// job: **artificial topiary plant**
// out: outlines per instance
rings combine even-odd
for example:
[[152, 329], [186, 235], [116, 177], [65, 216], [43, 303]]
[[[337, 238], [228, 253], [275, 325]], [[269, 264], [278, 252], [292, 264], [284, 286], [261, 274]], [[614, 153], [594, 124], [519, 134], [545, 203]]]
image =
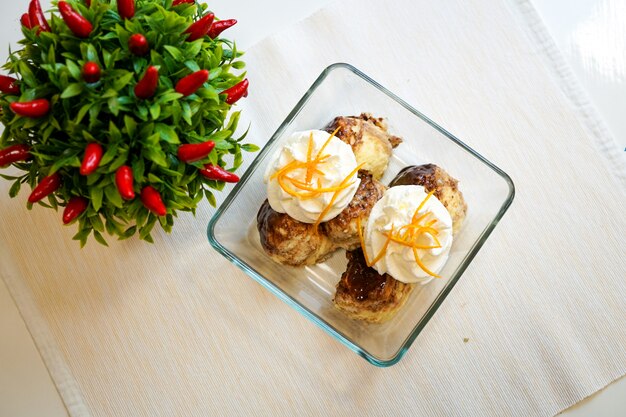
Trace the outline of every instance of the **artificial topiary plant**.
[[[233, 172], [242, 164], [242, 151], [255, 151], [255, 145], [240, 143], [245, 136], [234, 138], [240, 112], [228, 114], [232, 104], [247, 94], [248, 80], [231, 72], [245, 67], [234, 43], [219, 36], [221, 32], [234, 24], [234, 20], [216, 21], [205, 5], [189, 0], [85, 0], [53, 1], [53, 11], [49, 24], [37, 0], [31, 0], [28, 12], [22, 16], [23, 48], [11, 54], [4, 68], [19, 78], [0, 76], [0, 120], [5, 126], [0, 142], [0, 166], [13, 165], [24, 174], [1, 176], [14, 182], [9, 193], [13, 198], [26, 182], [33, 189], [28, 199], [29, 210], [35, 203], [50, 208], [64, 207], [63, 223], [78, 222], [78, 233], [73, 237], [84, 245], [91, 232], [99, 243], [106, 244], [103, 233], [126, 239], [137, 233], [141, 239], [152, 242], [151, 230], [157, 222], [169, 233], [178, 211], [195, 211], [197, 204], [205, 198], [216, 205], [211, 189], [221, 190], [227, 182], [235, 182], [239, 179]], [[233, 155], [233, 161], [226, 171], [227, 155]]]

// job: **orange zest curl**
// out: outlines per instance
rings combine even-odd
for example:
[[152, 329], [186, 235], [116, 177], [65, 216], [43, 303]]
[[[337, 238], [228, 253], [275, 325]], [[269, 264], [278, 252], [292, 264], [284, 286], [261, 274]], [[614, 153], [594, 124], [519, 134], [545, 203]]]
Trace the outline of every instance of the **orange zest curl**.
[[[340, 128], [337, 128], [328, 138], [314, 157], [313, 156], [314, 141], [313, 140], [313, 132], [310, 133], [307, 149], [307, 158], [304, 162], [295, 160], [286, 165], [271, 176], [270, 180], [276, 180], [283, 191], [290, 195], [299, 199], [304, 200], [315, 198], [324, 193], [332, 192], [333, 195], [329, 203], [321, 213], [315, 224], [315, 229], [319, 225], [338, 197], [340, 192], [353, 185], [355, 181], [349, 181], [358, 171], [364, 164], [359, 165], [343, 179], [339, 185], [330, 187], [324, 187], [322, 186], [320, 177], [324, 177], [324, 171], [319, 168], [319, 165], [325, 162], [331, 155], [322, 153]], [[288, 174], [301, 169], [305, 169], [305, 181], [298, 180]], [[314, 175], [318, 175], [317, 179], [314, 181]]]
[[[420, 204], [415, 211], [412, 217], [411, 223], [403, 226], [396, 230], [393, 225], [390, 231], [384, 234], [387, 238], [381, 250], [374, 259], [370, 261], [368, 256], [361, 226], [361, 219], [357, 218], [357, 227], [362, 250], [367, 266], [371, 267], [383, 257], [386, 252], [390, 242], [393, 242], [406, 247], [411, 247], [416, 264], [427, 274], [436, 278], [441, 277], [428, 269], [421, 260], [418, 253], [418, 249], [426, 250], [430, 249], [441, 248], [441, 244], [437, 237], [440, 232], [433, 227], [437, 220], [436, 218], [422, 224], [421, 222], [426, 219], [430, 212], [419, 215], [419, 211], [423, 208], [428, 199], [435, 193], [431, 191]], [[436, 244], [428, 245], [418, 244], [419, 238], [424, 235], [430, 235]]]

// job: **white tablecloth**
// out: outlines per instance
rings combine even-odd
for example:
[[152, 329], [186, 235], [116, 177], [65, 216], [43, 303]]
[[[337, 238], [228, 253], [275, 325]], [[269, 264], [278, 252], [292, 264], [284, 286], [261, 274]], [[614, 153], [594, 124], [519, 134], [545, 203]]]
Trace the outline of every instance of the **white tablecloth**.
[[153, 246], [135, 241], [116, 243], [109, 250], [93, 244], [81, 251], [71, 239], [73, 230], [59, 226], [58, 214], [44, 209], [24, 210], [25, 194], [16, 200], [2, 199], [0, 272], [12, 292], [72, 416], [156, 415], [317, 415], [321, 414], [426, 415], [553, 415], [626, 373], [626, 267], [624, 161], [576, 90], [551, 43], [525, 0], [512, 7], [505, 0], [398, 1], [386, 3], [351, 0], [335, 4], [293, 27], [254, 46], [247, 55], [252, 91], [243, 104], [246, 120], [252, 121], [251, 139], [262, 145], [319, 73], [328, 64], [339, 61], [351, 62], [458, 136], [513, 176], [518, 191], [513, 205], [438, 312], [400, 364], [388, 369], [374, 368], [271, 295], [208, 247], [204, 229], [213, 211], [206, 203], [196, 217], [181, 216], [172, 235], [157, 235]]

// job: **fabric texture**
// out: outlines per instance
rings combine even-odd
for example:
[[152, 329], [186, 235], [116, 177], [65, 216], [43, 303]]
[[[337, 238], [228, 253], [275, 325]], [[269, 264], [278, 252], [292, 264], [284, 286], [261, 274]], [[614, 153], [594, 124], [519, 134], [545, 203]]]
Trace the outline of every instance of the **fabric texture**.
[[[171, 235], [156, 233], [154, 246], [137, 241], [113, 242], [108, 250], [92, 242], [82, 251], [71, 238], [74, 229], [61, 227], [58, 213], [43, 209], [24, 210], [26, 193], [16, 199], [2, 198], [0, 271], [14, 297], [72, 416], [328, 415], [551, 416], [581, 400], [626, 373], [626, 257], [626, 200], [623, 158], [612, 146], [592, 109], [576, 104], [570, 80], [557, 70], [558, 54], [527, 1], [483, 0], [397, 0], [382, 8], [375, 0], [346, 0], [334, 4], [283, 32], [261, 42], [246, 52], [252, 95], [240, 104], [251, 127], [249, 139], [263, 145], [316, 77], [329, 63], [350, 62], [432, 118], [510, 174], [516, 186], [516, 200], [449, 296], [399, 364], [387, 369], [375, 368], [274, 297], [209, 247], [204, 230], [214, 210], [205, 203], [196, 216], [181, 215]], [[3, 181], [0, 194], [6, 195], [8, 185]]]

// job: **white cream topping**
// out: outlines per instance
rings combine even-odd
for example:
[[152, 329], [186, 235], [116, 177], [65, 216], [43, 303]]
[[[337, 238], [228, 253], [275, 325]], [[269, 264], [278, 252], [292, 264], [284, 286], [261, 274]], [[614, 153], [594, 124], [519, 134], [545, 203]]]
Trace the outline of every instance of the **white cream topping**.
[[[428, 195], [423, 186], [414, 185], [403, 185], [393, 187], [387, 190], [381, 199], [376, 203], [371, 212], [365, 231], [364, 239], [369, 260], [373, 261], [383, 248], [393, 227], [395, 235], [403, 226], [411, 224], [416, 210]], [[436, 274], [441, 270], [447, 260], [452, 243], [452, 220], [448, 211], [433, 194], [422, 207], [416, 217], [429, 213], [418, 223], [425, 224], [433, 220], [437, 220], [432, 226], [438, 233], [436, 237], [442, 247], [428, 249], [417, 249], [417, 253], [420, 260], [427, 269]], [[384, 255], [372, 266], [381, 274], [388, 273], [395, 279], [405, 283], [428, 283], [433, 277], [423, 270], [416, 261], [413, 248], [390, 240]], [[437, 245], [435, 240], [429, 233], [420, 233], [413, 243], [423, 246], [433, 246]]]
[[[331, 202], [334, 192], [330, 191], [321, 193], [310, 198], [303, 198], [289, 194], [280, 185], [277, 178], [271, 178], [274, 174], [294, 161], [306, 162], [310, 136], [313, 140], [312, 159], [316, 156], [327, 141], [330, 134], [324, 131], [316, 130], [293, 133], [286, 141], [285, 145], [273, 157], [268, 165], [265, 175], [269, 205], [277, 212], [284, 213], [297, 220], [306, 223], [316, 223]], [[340, 186], [350, 173], [356, 169], [357, 163], [355, 156], [350, 146], [336, 137], [332, 137], [323, 150], [321, 155], [329, 155], [315, 167], [322, 173], [314, 173], [309, 182], [313, 188], [327, 188]], [[346, 208], [354, 196], [361, 181], [355, 172], [348, 181], [350, 185], [340, 191], [330, 207], [320, 221], [324, 222], [333, 219]], [[306, 168], [299, 168], [289, 172], [287, 176], [301, 183], [306, 183]], [[293, 182], [285, 181], [290, 190], [304, 195], [308, 192], [298, 188]]]

